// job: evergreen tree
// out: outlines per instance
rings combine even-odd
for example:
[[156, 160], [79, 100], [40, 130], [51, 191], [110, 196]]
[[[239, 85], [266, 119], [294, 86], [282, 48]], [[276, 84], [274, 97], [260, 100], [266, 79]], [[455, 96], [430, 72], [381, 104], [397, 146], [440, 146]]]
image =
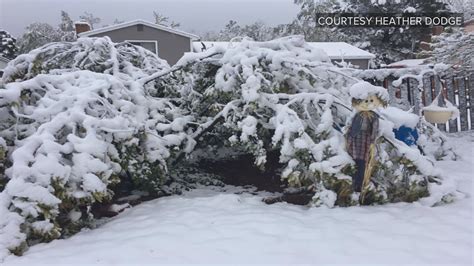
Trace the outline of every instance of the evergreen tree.
[[19, 49], [21, 53], [27, 53], [32, 50], [42, 46], [48, 43], [66, 41], [70, 42], [76, 40], [76, 35], [75, 31], [74, 24], [68, 13], [64, 11], [61, 11], [61, 21], [57, 28], [47, 23], [43, 23], [39, 22], [28, 25], [25, 32], [18, 41], [19, 45]]
[[[290, 187], [305, 188], [312, 187], [316, 192], [312, 202], [316, 205], [343, 206], [358, 204], [352, 196], [350, 174], [354, 168], [344, 147], [341, 130], [351, 113], [348, 92], [348, 88], [357, 81], [330, 64], [325, 56], [317, 53], [300, 38], [293, 37], [266, 42], [253, 42], [246, 39], [222, 52], [219, 47], [208, 50], [199, 58], [193, 57], [189, 62], [185, 56], [172, 73], [162, 78], [163, 89], [155, 96], [181, 99], [177, 102], [183, 110], [189, 110], [198, 126], [192, 135], [194, 145], [184, 153], [192, 155], [194, 149], [215, 149], [221, 147], [232, 147], [238, 151], [254, 155], [256, 166], [265, 169], [269, 151], [280, 153], [281, 176]], [[375, 185], [371, 186], [367, 204], [416, 200], [430, 195], [428, 184], [440, 181], [431, 170], [432, 166], [428, 159], [422, 156], [416, 148], [405, 147], [395, 140], [390, 126], [386, 123], [383, 135], [377, 144], [376, 166], [372, 177]]]
[[16, 39], [11, 36], [8, 32], [4, 30], [0, 30], [0, 56], [2, 56], [6, 58], [12, 59], [16, 57], [18, 49], [16, 45]]
[[74, 28], [74, 24], [72, 20], [67, 12], [62, 10], [61, 13], [61, 22], [59, 26], [60, 30], [61, 30], [65, 32], [72, 31], [76, 30]]
[[181, 25], [179, 24], [181, 23], [173, 21], [169, 22], [170, 18], [159, 13], [155, 11], [153, 11], [153, 13], [155, 24], [162, 25], [172, 28], [177, 28]]
[[435, 63], [442, 63], [450, 65], [455, 72], [463, 72], [468, 75], [474, 71], [474, 58], [473, 54], [474, 48], [474, 33], [465, 33], [463, 28], [449, 28], [439, 36], [434, 36], [431, 45], [432, 50], [420, 53], [421, 56], [429, 56], [429, 60]]
[[[112, 200], [112, 187], [126, 178], [158, 195], [180, 192], [174, 189], [181, 178], [172, 175], [177, 166], [187, 164], [185, 159], [198, 153], [215, 155], [212, 151], [228, 148], [237, 153], [253, 155], [255, 165], [262, 169], [267, 167], [268, 153], [273, 152], [279, 154], [278, 170], [289, 189], [302, 188], [314, 191], [312, 202], [315, 206], [347, 206], [359, 204], [352, 190], [350, 174], [354, 171], [354, 163], [345, 148], [342, 128], [351, 116], [349, 89], [361, 81], [331, 64], [327, 56], [307, 44], [302, 37], [296, 36], [264, 42], [257, 42], [247, 39], [228, 48], [215, 47], [198, 54], [187, 54], [172, 68], [154, 54], [140, 47], [125, 43], [112, 43], [109, 38], [81, 38], [74, 42], [51, 43], [14, 59], [6, 70], [0, 88], [0, 130], [0, 146], [10, 154], [2, 159], [0, 167], [6, 166], [7, 183], [0, 195], [0, 209], [5, 247], [15, 254], [21, 254], [27, 246], [75, 233], [93, 221], [92, 205]], [[365, 204], [376, 204], [423, 199], [427, 205], [438, 204], [457, 195], [430, 162], [418, 149], [395, 140], [392, 121], [381, 119], [381, 135], [377, 142], [376, 160]], [[381, 98], [388, 99], [388, 93], [382, 88], [369, 85]]]
[[474, 19], [474, 1], [472, 0], [445, 0], [442, 2], [445, 2], [448, 6], [450, 11], [454, 12], [461, 13], [464, 15], [464, 20], [466, 21], [472, 19]]
[[291, 27], [293, 25], [282, 24], [274, 26], [270, 26], [266, 24], [262, 21], [257, 21], [250, 24], [243, 25], [239, 25], [237, 21], [231, 19], [220, 32], [206, 32], [203, 36], [203, 40], [210, 41], [229, 41], [237, 37], [243, 38], [248, 37], [256, 41], [268, 41], [273, 39], [280, 38], [285, 36], [299, 34], [295, 31], [293, 31]]
[[321, 42], [322, 41], [340, 41], [342, 38], [341, 34], [340, 34], [334, 29], [323, 27], [318, 26], [317, 20], [318, 18], [317, 13], [330, 13], [335, 11], [338, 7], [338, 1], [334, 0], [324, 0], [320, 1], [308, 0], [294, 0], [295, 4], [300, 5], [300, 10], [295, 20], [289, 25], [293, 33], [296, 33], [304, 35], [306, 40], [309, 41]]
[[88, 22], [91, 27], [91, 29], [94, 29], [94, 26], [101, 22], [101, 18], [97, 17], [91, 13], [87, 12], [83, 12], [85, 13], [79, 17], [82, 20]]
[[[1, 252], [5, 248], [16, 254], [21, 254], [27, 246], [39, 241], [47, 241], [74, 233], [90, 224], [92, 217], [91, 208], [93, 204], [109, 201], [113, 195], [111, 187], [120, 181], [120, 176], [130, 175], [137, 184], [149, 177], [157, 191], [165, 181], [166, 159], [172, 154], [170, 146], [178, 146], [185, 138], [178, 125], [187, 123], [185, 118], [170, 126], [170, 120], [179, 120], [180, 113], [170, 100], [147, 97], [145, 92], [153, 87], [154, 82], [144, 86], [137, 80], [168, 69], [169, 65], [154, 54], [140, 47], [124, 43], [113, 43], [108, 37], [100, 38], [83, 38], [75, 42], [50, 43], [27, 54], [18, 56], [6, 70], [0, 88], [0, 122], [0, 189], [0, 204], [2, 240]], [[10, 166], [7, 184], [3, 190], [3, 171], [5, 166]], [[15, 184], [23, 188], [17, 191]], [[46, 115], [39, 109], [48, 110]], [[49, 128], [45, 132], [38, 128]], [[12, 152], [5, 157], [5, 151]], [[19, 144], [19, 139], [26, 145]]]
[[38, 23], [33, 23], [27, 26], [25, 32], [19, 40], [19, 49], [21, 53], [27, 53], [32, 50], [51, 42], [57, 42], [62, 40], [62, 32], [57, 28], [55, 28], [49, 24], [37, 22]]
[[61, 22], [59, 26], [59, 30], [63, 32], [61, 39], [61, 41], [74, 41], [76, 37], [74, 23], [67, 12], [63, 11], [61, 11]]
[[364, 14], [368, 13], [391, 14], [402, 14], [410, 12], [425, 13], [431, 13], [435, 14], [441, 12], [446, 11], [446, 4], [435, 0], [344, 0], [340, 1], [328, 0], [321, 1], [305, 0], [295, 0], [296, 4], [300, 5], [300, 10], [294, 23], [300, 27], [300, 30], [308, 41], [346, 41], [358, 47], [374, 53], [377, 57], [375, 61], [376, 65], [385, 64], [404, 59], [413, 58], [420, 49], [419, 45], [423, 38], [427, 35], [431, 33], [431, 29], [419, 27], [381, 27], [375, 28], [365, 27], [341, 27], [337, 28], [319, 27], [317, 25], [318, 13], [345, 13]]
[[[431, 33], [431, 29], [426, 27], [406, 27], [379, 27], [375, 28], [365, 27], [342, 27], [337, 30], [343, 34], [344, 38], [357, 46], [364, 48], [373, 53], [377, 56], [375, 63], [378, 65], [415, 57], [416, 53], [420, 51], [419, 45], [424, 38]], [[446, 4], [436, 0], [380, 0], [376, 1], [372, 0], [345, 0], [337, 9], [338, 12], [343, 12], [359, 14], [370, 13], [401, 15], [405, 13], [428, 13], [435, 14], [447, 11]]]

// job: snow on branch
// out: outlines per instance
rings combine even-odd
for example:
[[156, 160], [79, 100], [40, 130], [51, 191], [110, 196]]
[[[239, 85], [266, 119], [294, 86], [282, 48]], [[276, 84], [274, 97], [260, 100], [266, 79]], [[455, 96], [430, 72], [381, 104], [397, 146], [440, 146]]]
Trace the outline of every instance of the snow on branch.
[[110, 74], [119, 74], [131, 77], [135, 80], [148, 76], [158, 71], [169, 69], [169, 65], [165, 61], [160, 59], [153, 53], [141, 47], [132, 45], [128, 43], [114, 43], [107, 37], [101, 38], [80, 38], [75, 42], [61, 42], [51, 43], [36, 49], [27, 54], [20, 55], [9, 63], [5, 70], [2, 78], [5, 83], [30, 79], [37, 75], [46, 73], [55, 74], [80, 70], [89, 70], [94, 72]]
[[[187, 137], [184, 131], [189, 118], [168, 99], [147, 97], [143, 85], [136, 80], [160, 70], [169, 68], [163, 61], [143, 49], [124, 44], [114, 44], [107, 38], [80, 39], [77, 43], [58, 43], [48, 45], [16, 59], [7, 68], [4, 88], [0, 89], [0, 135], [12, 151], [9, 157], [11, 165], [6, 171], [8, 182], [2, 192], [0, 210], [7, 221], [0, 223], [0, 235], [8, 240], [0, 249], [2, 255], [8, 253], [5, 249], [20, 255], [27, 246], [25, 241], [33, 239], [45, 240], [57, 238], [68, 228], [81, 225], [91, 217], [90, 208], [93, 203], [106, 201], [112, 198], [111, 186], [120, 182], [120, 176], [126, 172], [139, 184], [151, 178], [158, 190], [166, 178], [167, 162], [174, 148], [184, 145]], [[81, 215], [67, 216], [73, 212]], [[157, 85], [151, 82], [148, 87]]]
[[[113, 195], [111, 187], [127, 175], [148, 190], [157, 193], [172, 181], [167, 172], [198, 148], [232, 148], [253, 155], [257, 166], [264, 168], [270, 151], [279, 151], [282, 177], [290, 187], [312, 188], [315, 192], [312, 205], [349, 206], [359, 204], [352, 197], [350, 174], [354, 171], [354, 162], [346, 151], [344, 142], [345, 124], [352, 117], [350, 87], [361, 80], [352, 72], [338, 69], [322, 51], [308, 45], [300, 35], [266, 42], [255, 42], [247, 39], [230, 47], [211, 49], [203, 53], [188, 54], [172, 68], [152, 53], [127, 43], [115, 44], [107, 38], [81, 38], [75, 43], [53, 43], [18, 57], [8, 65], [3, 78], [5, 85], [0, 91], [0, 135], [9, 150], [8, 182], [0, 195], [0, 213], [6, 220], [0, 222], [1, 245], [0, 256], [13, 252], [20, 255], [30, 240], [46, 241], [57, 238], [70, 229], [80, 227], [91, 217], [90, 208], [93, 203], [108, 201]], [[406, 146], [395, 140], [390, 122], [386, 121], [378, 142], [377, 165], [373, 176], [372, 203], [411, 201], [437, 195], [430, 203], [438, 202], [453, 190], [442, 185], [438, 173], [424, 156], [415, 148]], [[382, 98], [387, 95], [376, 91]]]
[[[353, 162], [345, 150], [343, 136], [345, 123], [351, 116], [349, 87], [360, 80], [352, 70], [342, 70], [327, 62], [327, 57], [318, 50], [307, 45], [301, 37], [296, 36], [267, 42], [257, 42], [246, 40], [228, 47], [222, 52], [207, 60], [200, 60], [208, 54], [197, 54], [186, 60], [186, 67], [181, 67], [168, 75], [162, 75], [157, 80], [165, 85], [165, 91], [177, 92], [177, 104], [192, 114], [198, 114], [194, 119], [199, 126], [196, 131], [195, 146], [206, 147], [206, 134], [225, 134], [225, 145], [242, 148], [255, 156], [255, 164], [261, 167], [265, 167], [267, 152], [277, 150], [280, 154], [280, 163], [286, 166], [282, 169], [282, 177], [292, 186], [311, 186], [316, 189], [315, 204], [340, 205], [356, 205], [349, 196], [340, 193], [339, 189], [350, 187], [349, 175], [353, 168]], [[380, 163], [379, 170], [375, 175], [381, 184], [378, 189], [373, 191], [376, 202], [390, 202], [414, 200], [430, 195], [426, 184], [438, 177], [429, 161], [411, 147], [394, 145], [393, 124], [387, 121], [377, 157]], [[374, 93], [388, 102], [386, 90], [373, 86]], [[239, 105], [232, 105], [232, 112], [227, 112], [230, 103], [238, 101]], [[398, 178], [399, 171], [404, 171], [405, 179]], [[323, 197], [329, 193], [337, 193], [336, 197]], [[383, 75], [395, 72], [386, 70]]]

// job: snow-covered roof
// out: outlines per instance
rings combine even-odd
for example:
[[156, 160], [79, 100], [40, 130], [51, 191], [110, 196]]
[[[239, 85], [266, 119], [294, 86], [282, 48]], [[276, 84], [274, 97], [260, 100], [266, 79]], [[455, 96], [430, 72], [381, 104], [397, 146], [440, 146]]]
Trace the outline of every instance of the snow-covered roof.
[[423, 65], [423, 64], [425, 60], [426, 59], [407, 59], [403, 60], [389, 64], [387, 67], [392, 68], [412, 67], [417, 66]]
[[87, 21], [78, 21], [74, 22], [75, 26], [77, 24], [82, 25], [86, 25], [90, 26], [90, 22], [89, 24]]
[[310, 46], [321, 49], [326, 52], [330, 59], [371, 59], [375, 58], [375, 55], [352, 45], [344, 42], [307, 42]]
[[[347, 43], [343, 42], [307, 42], [311, 46], [323, 50], [328, 56], [331, 60], [352, 59], [371, 59], [375, 58], [375, 55]], [[204, 45], [208, 48], [216, 46], [217, 47], [223, 47], [225, 48], [232, 45], [230, 42], [215, 42], [203, 41]], [[203, 47], [202, 46], [201, 41], [193, 42], [193, 52], [201, 52]]]
[[156, 24], [151, 22], [140, 19], [130, 21], [105, 27], [102, 28], [89, 31], [78, 34], [79, 37], [85, 37], [93, 35], [123, 28], [135, 25], [139, 25], [139, 24], [151, 27], [157, 29], [165, 31], [193, 39], [199, 39], [199, 36], [175, 29], [161, 25]]

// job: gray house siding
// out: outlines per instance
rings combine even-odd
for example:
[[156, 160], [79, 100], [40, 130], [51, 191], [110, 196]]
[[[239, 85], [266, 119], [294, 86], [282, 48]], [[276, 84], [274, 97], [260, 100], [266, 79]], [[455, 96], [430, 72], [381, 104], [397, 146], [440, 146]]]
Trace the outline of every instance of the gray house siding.
[[0, 57], [0, 79], [3, 76], [4, 70], [8, 64], [9, 60], [3, 57]]
[[[182, 57], [185, 52], [191, 52], [191, 39], [180, 35], [143, 25], [133, 25], [126, 27], [109, 31], [102, 33], [97, 33], [90, 36], [93, 37], [99, 37], [108, 36], [114, 42], [122, 42], [128, 40], [144, 40], [157, 41], [158, 51], [158, 56], [163, 59], [167, 60], [170, 65], [174, 64]], [[147, 44], [145, 48], [149, 49], [151, 45]], [[140, 26], [143, 30], [141, 31], [137, 30]]]
[[2, 60], [0, 60], [0, 70], [5, 69], [3, 68], [7, 68], [6, 67], [8, 63], [9, 62], [6, 62]]

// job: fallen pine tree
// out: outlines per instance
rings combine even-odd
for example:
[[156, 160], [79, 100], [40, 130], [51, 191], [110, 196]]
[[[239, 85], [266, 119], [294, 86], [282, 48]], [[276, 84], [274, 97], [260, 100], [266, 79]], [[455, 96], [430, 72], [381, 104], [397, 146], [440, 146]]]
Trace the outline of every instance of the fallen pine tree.
[[[148, 51], [126, 43], [114, 44], [107, 38], [81, 38], [77, 42], [50, 44], [15, 59], [6, 69], [0, 94], [1, 121], [0, 135], [6, 155], [2, 159], [7, 168], [5, 172], [6, 185], [0, 195], [2, 244], [0, 258], [10, 252], [21, 254], [27, 246], [75, 233], [94, 219], [90, 209], [93, 203], [110, 201], [113, 196], [112, 188], [126, 177], [132, 179], [136, 186], [156, 194], [177, 193], [186, 186], [185, 174], [174, 173], [180, 166], [206, 158], [217, 161], [231, 153], [252, 155], [256, 166], [265, 170], [270, 152], [278, 153], [278, 172], [288, 188], [309, 188], [315, 193], [310, 202], [313, 206], [350, 206], [359, 204], [351, 189], [351, 174], [354, 170], [354, 162], [346, 151], [343, 138], [344, 125], [352, 115], [348, 88], [359, 81], [333, 65], [324, 53], [307, 45], [302, 37], [297, 36], [265, 42], [247, 40], [228, 48], [215, 48], [202, 53], [185, 55], [173, 68]], [[443, 179], [430, 161], [415, 148], [409, 147], [394, 138], [392, 121], [384, 120], [381, 127], [376, 164], [368, 204], [421, 200], [429, 206], [448, 201], [457, 195], [450, 180]]]

